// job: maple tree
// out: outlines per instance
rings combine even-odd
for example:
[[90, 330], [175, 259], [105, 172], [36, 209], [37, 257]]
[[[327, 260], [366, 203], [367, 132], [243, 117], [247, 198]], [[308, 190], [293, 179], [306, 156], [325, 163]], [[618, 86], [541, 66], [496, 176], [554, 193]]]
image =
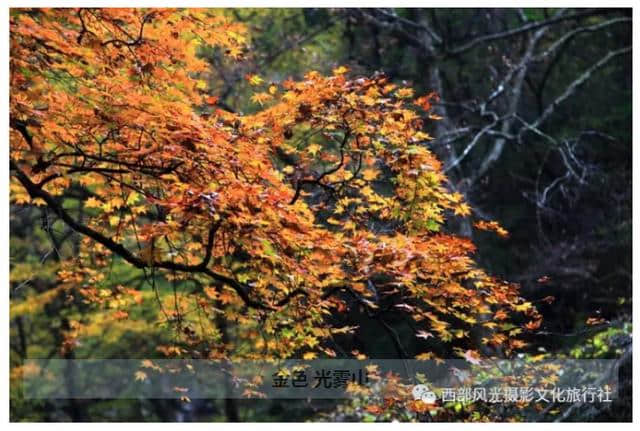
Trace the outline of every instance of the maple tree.
[[[481, 329], [483, 344], [507, 354], [526, 345], [518, 334], [538, 328], [542, 318], [533, 305], [520, 297], [517, 285], [494, 278], [476, 265], [472, 241], [444, 232], [447, 217], [471, 217], [471, 209], [459, 194], [450, 191], [441, 164], [429, 149], [428, 124], [439, 119], [430, 112], [436, 94], [415, 95], [411, 88], [398, 86], [381, 74], [349, 79], [347, 67], [337, 67], [330, 77], [311, 71], [298, 81], [266, 82], [258, 74], [247, 75], [257, 113], [239, 114], [219, 107], [207, 84], [209, 65], [199, 54], [201, 47], [214, 47], [236, 62], [247, 56], [251, 41], [247, 29], [214, 9], [37, 9], [11, 14], [10, 135], [11, 203], [44, 206], [83, 238], [78, 254], [62, 262], [57, 284], [69, 298], [78, 298], [94, 307], [113, 309], [112, 319], [129, 320], [129, 311], [144, 301], [139, 291], [128, 286], [110, 285], [105, 271], [115, 257], [143, 272], [157, 296], [159, 318], [177, 332], [175, 344], [157, 348], [168, 356], [249, 359], [336, 356], [328, 343], [335, 334], [357, 331], [357, 326], [333, 327], [327, 316], [349, 314], [357, 307], [387, 327], [382, 314], [390, 312], [406, 316], [417, 328], [416, 336], [449, 346], [462, 357], [478, 356], [472, 332]], [[84, 330], [82, 321], [73, 322], [61, 350], [71, 351]], [[157, 284], [159, 279], [189, 287], [161, 297]], [[508, 235], [496, 222], [480, 220], [475, 227]], [[226, 326], [238, 328], [234, 340], [221, 333]], [[418, 359], [437, 359], [435, 351], [420, 352]], [[195, 319], [193, 310], [208, 316], [204, 321]]]

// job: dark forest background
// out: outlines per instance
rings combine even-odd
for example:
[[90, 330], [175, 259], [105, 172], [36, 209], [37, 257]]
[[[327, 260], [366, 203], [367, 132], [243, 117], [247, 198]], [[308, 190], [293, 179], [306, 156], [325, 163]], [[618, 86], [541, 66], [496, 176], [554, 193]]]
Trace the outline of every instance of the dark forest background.
[[[248, 112], [257, 108], [248, 101], [251, 93], [245, 75], [258, 72], [266, 81], [280, 82], [292, 76], [296, 80], [312, 69], [325, 73], [340, 65], [349, 66], [351, 76], [381, 73], [415, 88], [417, 94], [436, 92], [441, 98], [434, 111], [444, 119], [431, 123], [432, 147], [445, 165], [451, 188], [463, 194], [479, 218], [497, 220], [511, 233], [507, 239], [474, 231], [466, 224], [448, 225], [449, 231], [474, 238], [480, 263], [491, 273], [522, 285], [522, 294], [537, 305], [545, 318], [528, 354], [548, 353], [580, 358], [616, 358], [619, 362], [621, 398], [606, 409], [582, 406], [560, 417], [564, 420], [631, 420], [631, 312], [632, 284], [631, 249], [632, 120], [631, 10], [601, 9], [239, 9], [226, 11], [252, 28], [251, 50], [245, 61], [231, 65], [219, 52], [203, 50], [215, 73], [211, 81], [211, 93], [220, 97], [220, 105], [235, 112]], [[74, 236], [54, 220], [51, 229], [44, 229], [51, 215], [36, 207], [11, 207], [11, 366], [17, 366], [24, 358], [54, 355], [65, 325], [62, 300], [49, 302], [42, 308], [25, 300], [35, 292], [41, 294], [54, 287], [59, 252], [73, 247]], [[189, 404], [165, 400], [132, 401], [30, 402], [19, 398], [19, 389], [12, 384], [12, 417], [16, 420], [281, 420], [363, 420], [358, 412], [336, 414], [335, 403], [313, 405], [269, 402], [232, 402], [195, 400]], [[82, 347], [88, 357], [143, 357], [165, 334], [113, 328], [98, 333]], [[378, 336], [380, 329], [364, 319], [360, 324], [370, 350], [382, 358], [395, 356], [393, 342]], [[395, 328], [409, 354], [420, 352], [420, 341], [398, 323]], [[587, 325], [588, 318], [596, 318], [600, 324]]]

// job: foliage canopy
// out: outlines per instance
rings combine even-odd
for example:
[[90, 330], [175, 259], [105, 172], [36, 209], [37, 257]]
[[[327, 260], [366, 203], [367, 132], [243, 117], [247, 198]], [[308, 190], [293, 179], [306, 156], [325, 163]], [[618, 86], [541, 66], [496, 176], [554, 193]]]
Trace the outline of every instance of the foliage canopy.
[[[412, 321], [418, 336], [433, 341], [433, 350], [418, 354], [419, 359], [436, 358], [449, 352], [472, 358], [479, 338], [489, 352], [508, 353], [525, 345], [518, 334], [539, 327], [541, 318], [533, 305], [520, 298], [517, 285], [493, 278], [475, 264], [471, 240], [443, 232], [442, 225], [448, 217], [471, 217], [471, 210], [460, 194], [450, 191], [440, 161], [430, 152], [428, 127], [439, 118], [430, 111], [435, 94], [415, 95], [411, 88], [398, 87], [381, 74], [350, 78], [347, 67], [336, 68], [330, 77], [311, 71], [300, 81], [265, 82], [258, 74], [247, 75], [257, 112], [246, 115], [221, 108], [208, 86], [209, 68], [199, 54], [203, 48], [219, 50], [231, 61], [241, 61], [251, 47], [247, 28], [215, 10], [50, 9], [14, 12], [11, 18], [11, 202], [44, 206], [83, 238], [77, 254], [61, 263], [59, 286], [70, 301], [79, 301], [95, 310], [112, 309], [112, 320], [133, 319], [132, 312], [144, 299], [138, 290], [110, 281], [108, 267], [118, 258], [142, 272], [157, 295], [161, 283], [173, 285], [173, 296], [159, 298], [158, 319], [175, 329], [175, 343], [157, 347], [169, 356], [224, 358], [270, 358], [336, 356], [330, 342], [334, 335], [358, 331], [356, 326], [336, 326], [330, 318], [360, 310], [388, 327], [383, 317], [390, 312]], [[83, 321], [74, 322], [61, 348], [71, 352], [83, 332]], [[481, 221], [475, 227], [507, 235], [496, 222]], [[220, 332], [229, 325], [237, 329], [233, 341]]]

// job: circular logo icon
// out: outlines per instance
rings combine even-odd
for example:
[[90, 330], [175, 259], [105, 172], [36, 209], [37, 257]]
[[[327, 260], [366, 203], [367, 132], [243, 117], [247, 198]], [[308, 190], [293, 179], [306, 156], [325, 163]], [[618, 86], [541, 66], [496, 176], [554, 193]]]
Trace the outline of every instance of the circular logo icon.
[[437, 398], [436, 394], [432, 391], [430, 389], [427, 385], [419, 384], [415, 386], [412, 391], [412, 394], [415, 400], [419, 399], [424, 402], [428, 404], [436, 403], [435, 402]]

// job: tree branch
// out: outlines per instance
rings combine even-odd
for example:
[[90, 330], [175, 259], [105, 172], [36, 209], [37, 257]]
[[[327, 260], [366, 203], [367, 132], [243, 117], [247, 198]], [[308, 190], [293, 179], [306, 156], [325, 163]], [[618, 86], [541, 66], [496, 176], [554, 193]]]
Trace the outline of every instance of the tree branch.
[[597, 9], [595, 10], [589, 10], [565, 16], [558, 16], [542, 21], [535, 22], [513, 29], [501, 32], [485, 35], [471, 40], [455, 48], [447, 50], [446, 53], [448, 56], [459, 55], [469, 50], [482, 43], [514, 36], [535, 30], [565, 21], [573, 19], [583, 18], [603, 14], [608, 12], [607, 10]]
[[534, 122], [530, 124], [531, 128], [536, 129], [554, 113], [556, 107], [570, 97], [581, 86], [588, 80], [589, 80], [594, 72], [606, 65], [609, 61], [618, 56], [631, 52], [631, 46], [629, 46], [613, 51], [611, 51], [588, 69], [568, 86], [563, 93], [554, 100]]
[[[139, 269], [150, 268], [159, 268], [188, 273], [202, 273], [233, 288], [243, 300], [246, 305], [256, 309], [273, 310], [273, 308], [249, 297], [249, 287], [227, 276], [215, 272], [207, 267], [212, 254], [210, 248], [203, 261], [196, 265], [188, 265], [167, 261], [149, 263], [136, 256], [122, 245], [85, 225], [75, 220], [56, 200], [53, 196], [32, 182], [28, 176], [22, 171], [14, 161], [10, 159], [10, 167], [16, 177], [26, 189], [31, 197], [43, 199], [50, 209], [54, 212], [73, 230], [91, 238]], [[212, 245], [213, 236], [211, 230], [207, 246]]]

